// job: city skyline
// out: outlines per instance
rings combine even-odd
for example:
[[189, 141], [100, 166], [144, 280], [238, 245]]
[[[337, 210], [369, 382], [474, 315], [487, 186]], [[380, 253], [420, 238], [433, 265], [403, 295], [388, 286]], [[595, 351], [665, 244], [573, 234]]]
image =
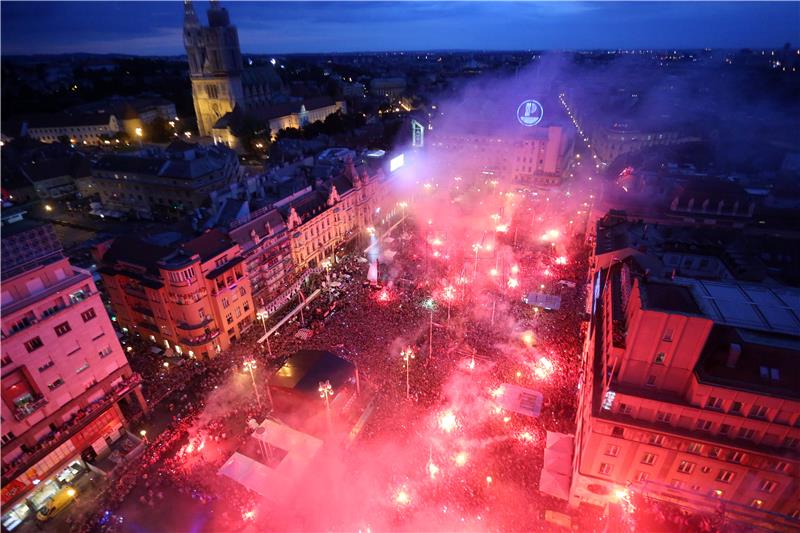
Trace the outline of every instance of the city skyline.
[[[643, 2], [639, 3], [533, 2], [410, 2], [394, 3], [372, 2], [223, 2], [238, 26], [243, 52], [253, 54], [379, 52], [383, 51], [448, 49], [463, 50], [693, 48], [777, 48], [800, 37], [800, 3]], [[177, 2], [148, 3], [145, 11], [141, 2], [22, 2], [5, 4], [2, 20], [2, 55], [78, 53], [149, 55], [183, 55], [181, 31], [182, 5]], [[208, 2], [196, 2], [198, 12], [205, 13]]]

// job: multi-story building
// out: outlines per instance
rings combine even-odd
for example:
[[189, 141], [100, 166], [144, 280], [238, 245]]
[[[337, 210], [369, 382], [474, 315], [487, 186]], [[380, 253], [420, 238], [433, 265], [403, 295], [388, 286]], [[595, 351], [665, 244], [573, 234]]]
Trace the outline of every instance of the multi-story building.
[[93, 163], [91, 176], [78, 180], [78, 188], [82, 195], [89, 198], [98, 197], [104, 208], [129, 213], [147, 218], [157, 214], [166, 214], [170, 212], [189, 212], [208, 203], [210, 192], [223, 188], [239, 179], [241, 171], [236, 153], [223, 146], [200, 146], [174, 140], [166, 149], [149, 148], [133, 154], [125, 155], [116, 154], [102, 156]]
[[277, 210], [267, 208], [259, 212], [255, 212], [248, 221], [229, 230], [230, 238], [238, 243], [245, 261], [246, 271], [251, 283], [253, 299], [260, 308], [272, 301], [294, 278], [294, 267], [287, 229], [283, 219]]
[[107, 113], [83, 114], [63, 114], [48, 115], [30, 118], [23, 126], [21, 134], [48, 143], [60, 142], [64, 138], [68, 139], [72, 144], [78, 144], [97, 145], [119, 133], [121, 129], [120, 121], [115, 115]]
[[132, 372], [90, 273], [72, 266], [63, 254], [51, 226], [23, 220], [3, 225], [2, 254], [2, 400], [2, 523], [4, 532], [13, 529], [44, 506], [49, 498], [65, 484], [88, 469], [87, 463], [109, 452], [115, 441], [126, 436], [126, 415], [148, 410], [141, 393], [139, 376]]
[[226, 348], [252, 325], [255, 314], [250, 280], [246, 275], [244, 260], [239, 245], [219, 230], [211, 229], [200, 236], [182, 243], [155, 244], [136, 237], [120, 237], [95, 249], [95, 255], [100, 264], [99, 268], [119, 325], [175, 352], [198, 358], [210, 358]]
[[475, 168], [485, 169], [524, 185], [543, 186], [558, 185], [572, 152], [572, 143], [564, 130], [559, 126], [551, 126], [546, 128], [534, 128], [524, 134], [509, 138], [503, 135], [491, 135], [484, 133], [438, 133], [434, 131], [430, 145], [463, 165], [471, 165]]
[[[298, 197], [291, 197], [289, 201], [276, 203], [286, 221], [293, 258], [297, 272], [316, 267], [326, 258], [333, 258], [337, 247], [349, 240], [372, 224], [381, 207], [387, 207], [388, 198], [384, 184], [385, 175], [381, 169], [370, 170], [365, 163], [357, 169], [351, 157], [347, 157], [341, 169], [333, 170], [336, 176], [325, 179], [317, 179], [312, 190]], [[320, 154], [324, 162], [326, 154]]]
[[584, 503], [603, 505], [614, 502], [626, 491], [635, 491], [699, 512], [716, 512], [721, 506], [731, 519], [774, 528], [797, 527], [800, 516], [800, 377], [796, 363], [800, 355], [800, 290], [775, 284], [738, 281], [719, 263], [711, 281], [663, 274], [635, 254], [620, 253], [616, 258], [608, 251], [595, 255], [590, 325], [584, 352], [584, 371], [581, 383], [570, 500], [573, 505]]
[[214, 1], [208, 11], [208, 26], [201, 25], [190, 0], [185, 1], [184, 27], [184, 42], [190, 69], [192, 93], [200, 136], [210, 136], [217, 121], [237, 107], [246, 110], [251, 107], [269, 103], [273, 95], [282, 91], [282, 83], [271, 65], [255, 67], [244, 67], [239, 44], [237, 28], [231, 24], [227, 10]]

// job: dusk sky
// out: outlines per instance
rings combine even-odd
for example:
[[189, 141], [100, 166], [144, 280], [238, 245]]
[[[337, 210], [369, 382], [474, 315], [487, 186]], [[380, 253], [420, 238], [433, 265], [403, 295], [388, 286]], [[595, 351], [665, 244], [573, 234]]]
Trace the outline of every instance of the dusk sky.
[[[233, 23], [238, 26], [243, 53], [329, 52], [446, 49], [527, 49], [780, 47], [787, 42], [800, 45], [800, 3], [734, 2], [625, 3], [611, 2], [547, 2], [543, 3], [457, 2], [273, 2], [267, 3], [221, 2], [229, 9]], [[67, 53], [74, 52], [177, 55], [184, 53], [181, 36], [183, 2], [2, 2], [2, 54]], [[208, 2], [196, 2], [196, 9], [204, 21]]]

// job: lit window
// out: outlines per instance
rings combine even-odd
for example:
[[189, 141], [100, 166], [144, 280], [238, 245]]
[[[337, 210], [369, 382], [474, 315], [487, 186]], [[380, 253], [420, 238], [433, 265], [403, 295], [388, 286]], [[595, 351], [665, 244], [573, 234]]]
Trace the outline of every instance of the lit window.
[[720, 470], [716, 478], [717, 481], [725, 483], [729, 483], [735, 478], [735, 473], [731, 471], [725, 470]]
[[765, 479], [760, 483], [759, 490], [763, 492], [771, 493], [775, 490], [777, 486], [776, 482], [771, 480]]
[[605, 455], [613, 457], [617, 457], [619, 453], [619, 446], [613, 444], [608, 446], [606, 450]]
[[679, 471], [678, 472], [690, 474], [694, 471], [696, 464], [688, 461], [681, 461], [677, 469]]
[[657, 457], [655, 454], [649, 453], [645, 453], [641, 461], [641, 463], [648, 465], [653, 465], [655, 462]]
[[613, 465], [606, 463], [601, 463], [599, 470], [599, 473], [603, 475], [609, 475], [612, 473], [613, 469]]

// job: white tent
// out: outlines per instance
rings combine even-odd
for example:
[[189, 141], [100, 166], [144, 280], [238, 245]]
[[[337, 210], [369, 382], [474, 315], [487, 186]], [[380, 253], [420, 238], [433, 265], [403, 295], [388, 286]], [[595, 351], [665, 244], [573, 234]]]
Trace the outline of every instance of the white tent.
[[574, 437], [570, 435], [547, 431], [544, 464], [541, 472], [539, 488], [540, 492], [548, 494], [564, 500], [568, 500], [570, 490], [572, 466], [572, 458], [574, 450]]
[[543, 401], [543, 396], [540, 392], [511, 384], [506, 383], [501, 386], [503, 392], [497, 399], [497, 401], [503, 409], [520, 414], [536, 417], [540, 414]]
[[266, 445], [285, 451], [286, 455], [273, 467], [268, 466], [239, 452], [235, 452], [225, 463], [218, 472], [266, 498], [279, 503], [290, 500], [292, 496], [292, 490], [298, 483], [307, 470], [322, 445], [321, 440], [272, 420], [267, 419], [259, 425], [265, 430], [260, 434], [256, 431], [251, 437], [262, 441]]

